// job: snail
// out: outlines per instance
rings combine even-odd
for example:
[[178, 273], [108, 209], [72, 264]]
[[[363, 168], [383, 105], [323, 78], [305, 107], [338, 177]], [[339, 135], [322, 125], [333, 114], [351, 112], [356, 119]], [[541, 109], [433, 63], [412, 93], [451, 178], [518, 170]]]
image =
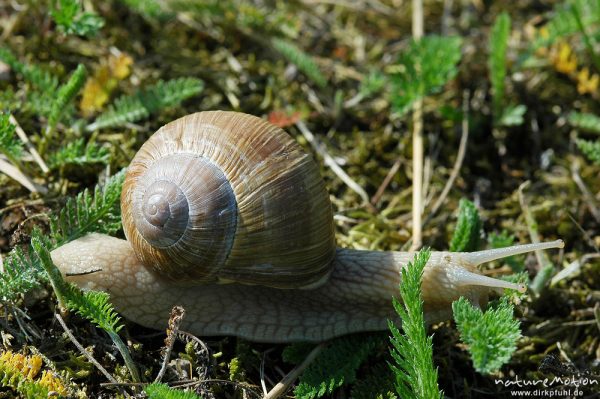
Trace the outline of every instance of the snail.
[[[68, 279], [84, 289], [94, 289], [108, 292], [116, 309], [127, 318], [149, 328], [163, 329], [172, 306], [181, 304], [187, 311], [181, 328], [198, 335], [231, 335], [264, 342], [319, 341], [354, 332], [387, 330], [387, 320], [396, 318], [391, 297], [397, 296], [401, 277], [400, 269], [412, 259], [412, 253], [357, 250], [336, 248], [331, 203], [316, 163], [288, 134], [258, 117], [234, 112], [210, 111], [188, 115], [163, 126], [141, 147], [128, 168], [121, 198], [122, 218], [126, 240], [99, 234], [90, 234], [54, 250], [51, 255], [54, 262]], [[562, 240], [468, 253], [432, 252], [423, 274], [422, 287], [425, 317], [430, 324], [451, 317], [451, 302], [463, 296], [477, 306], [485, 307], [490, 289], [501, 288], [525, 290], [524, 286], [484, 276], [477, 271], [477, 265], [507, 256], [543, 249], [563, 247]]]

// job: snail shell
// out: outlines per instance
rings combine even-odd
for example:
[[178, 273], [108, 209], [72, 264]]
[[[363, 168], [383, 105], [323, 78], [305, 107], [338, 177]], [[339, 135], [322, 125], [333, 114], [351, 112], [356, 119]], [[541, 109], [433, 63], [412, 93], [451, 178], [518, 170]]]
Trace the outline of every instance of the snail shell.
[[234, 112], [212, 111], [192, 114], [169, 123], [156, 132], [139, 150], [128, 169], [121, 198], [122, 214], [125, 234], [142, 263], [171, 280], [191, 284], [199, 282], [235, 282], [245, 284], [257, 284], [279, 288], [296, 288], [316, 286], [327, 279], [335, 252], [335, 242], [330, 201], [316, 163], [286, 132], [257, 117]]
[[[129, 167], [121, 198], [124, 229], [128, 241], [98, 234], [87, 235], [52, 251], [52, 259], [68, 280], [85, 289], [108, 291], [116, 309], [126, 317], [147, 327], [162, 329], [172, 307], [179, 304], [188, 311], [182, 327], [197, 335], [233, 335], [266, 342], [320, 341], [348, 333], [388, 329], [388, 321], [398, 318], [391, 301], [402, 282], [401, 271], [413, 257], [414, 253], [335, 249], [331, 205], [316, 165], [285, 132], [253, 116], [229, 112], [203, 112], [184, 117], [163, 127], [144, 144]], [[563, 242], [558, 240], [469, 253], [457, 252], [432, 252], [421, 281], [425, 318], [429, 323], [447, 319], [452, 314], [451, 303], [463, 295], [476, 306], [485, 306], [490, 291], [502, 288], [525, 290], [526, 286], [485, 276], [478, 272], [477, 265], [504, 257], [538, 250], [563, 247]]]

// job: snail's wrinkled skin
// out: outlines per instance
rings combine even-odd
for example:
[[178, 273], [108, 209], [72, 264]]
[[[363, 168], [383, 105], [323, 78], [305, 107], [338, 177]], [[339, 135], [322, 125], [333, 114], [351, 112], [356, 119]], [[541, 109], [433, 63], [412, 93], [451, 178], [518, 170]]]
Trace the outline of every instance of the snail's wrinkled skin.
[[[182, 328], [200, 336], [215, 335], [232, 335], [263, 342], [319, 341], [354, 332], [383, 330], [387, 328], [387, 320], [395, 318], [391, 298], [398, 295], [398, 286], [401, 282], [399, 270], [412, 258], [412, 254], [403, 252], [364, 251], [337, 249], [333, 271], [325, 283], [315, 289], [279, 289], [253, 285], [229, 284], [210, 284], [194, 286], [182, 286], [161, 277], [143, 266], [127, 241], [99, 234], [91, 234], [51, 252], [53, 261], [70, 280], [85, 289], [108, 291], [117, 310], [127, 318], [147, 327], [164, 330], [171, 308], [175, 305], [182, 305], [187, 310]], [[446, 320], [450, 315], [452, 302], [463, 295], [476, 305], [485, 306], [490, 287], [470, 284], [470, 282], [515, 288], [515, 286], [478, 275], [474, 263], [480, 260], [474, 254], [464, 253], [433, 252], [424, 272], [422, 286], [426, 321], [431, 322]], [[480, 259], [484, 261], [504, 254], [492, 254]], [[517, 253], [529, 250], [528, 246], [520, 246], [521, 251], [512, 251]], [[553, 246], [562, 245], [556, 241]]]

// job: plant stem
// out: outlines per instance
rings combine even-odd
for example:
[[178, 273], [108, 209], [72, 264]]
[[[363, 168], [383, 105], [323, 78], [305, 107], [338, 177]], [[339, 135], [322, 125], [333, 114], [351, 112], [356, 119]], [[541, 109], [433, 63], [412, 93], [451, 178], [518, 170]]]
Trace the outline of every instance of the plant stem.
[[[423, 178], [423, 155], [424, 151], [423, 138], [423, 123], [422, 119], [423, 107], [422, 99], [418, 99], [413, 106], [413, 135], [412, 139], [413, 143], [413, 181], [412, 188], [413, 192], [412, 199], [412, 241], [411, 250], [416, 250], [422, 246], [422, 200]], [[423, 5], [422, 0], [412, 0], [412, 29], [414, 40], [419, 41], [423, 35]], [[420, 65], [415, 66], [420, 70]]]
[[142, 382], [137, 367], [133, 361], [127, 347], [115, 330], [113, 331], [108, 330], [106, 331], [121, 354], [124, 360], [126, 365], [130, 372], [134, 382]]

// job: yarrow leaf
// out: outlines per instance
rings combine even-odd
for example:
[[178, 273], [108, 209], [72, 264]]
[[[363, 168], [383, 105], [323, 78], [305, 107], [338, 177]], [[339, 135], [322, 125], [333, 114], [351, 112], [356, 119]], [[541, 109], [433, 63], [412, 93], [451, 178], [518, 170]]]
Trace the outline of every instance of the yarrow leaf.
[[576, 143], [581, 152], [591, 161], [600, 166], [600, 140], [593, 141], [581, 139], [576, 139]]
[[58, 123], [66, 108], [73, 98], [79, 91], [85, 82], [85, 79], [87, 72], [83, 64], [79, 64], [76, 69], [71, 75], [68, 81], [62, 86], [61, 86], [56, 95], [56, 99], [52, 104], [48, 122], [48, 126], [52, 128]]
[[[61, 211], [56, 215], [52, 215], [50, 221], [51, 231], [49, 235], [42, 235], [34, 230], [33, 236], [37, 237], [43, 247], [51, 250], [67, 242], [91, 232], [114, 233], [121, 228], [120, 211], [119, 205], [121, 189], [125, 174], [124, 170], [108, 179], [103, 186], [97, 185], [92, 194], [86, 190], [74, 198], [69, 199]], [[14, 248], [4, 260], [4, 269], [0, 274], [0, 299], [4, 302], [12, 302], [23, 294], [47, 281], [47, 275], [44, 271], [40, 258], [36, 254], [31, 246], [25, 249]]]
[[294, 392], [297, 398], [302, 399], [309, 399], [318, 398], [332, 394], [335, 390], [344, 385], [353, 383], [356, 379], [356, 374], [359, 367], [371, 353], [379, 341], [375, 336], [363, 336], [351, 335], [353, 336], [341, 337], [331, 342], [306, 369], [300, 378], [299, 383]]
[[516, 348], [516, 342], [520, 337], [519, 321], [513, 318], [513, 307], [504, 296], [496, 308], [489, 309], [484, 313], [478, 308], [474, 307], [466, 298], [462, 297], [453, 303], [452, 307], [455, 320], [463, 342], [468, 345], [468, 349], [475, 369], [481, 373], [487, 374], [499, 370], [502, 365], [509, 361]]
[[9, 160], [13, 161], [20, 159], [23, 149], [23, 143], [16, 137], [15, 132], [16, 127], [10, 121], [10, 114], [0, 113], [0, 152], [7, 156]]
[[76, 165], [80, 166], [92, 164], [108, 164], [110, 161], [110, 153], [108, 149], [90, 141], [86, 146], [84, 140], [85, 139], [81, 138], [70, 142], [65, 146], [61, 147], [58, 151], [51, 156], [49, 160], [49, 164], [51, 168], [57, 168], [66, 165]]
[[444, 397], [437, 384], [437, 371], [433, 364], [433, 350], [432, 337], [427, 335], [423, 310], [423, 301], [421, 295], [421, 281], [424, 269], [432, 252], [428, 249], [422, 249], [415, 256], [413, 261], [401, 269], [402, 277], [400, 287], [401, 301], [393, 298], [393, 305], [402, 322], [402, 333], [392, 320], [388, 320], [388, 326], [392, 334], [390, 341], [392, 345], [391, 354], [394, 361], [390, 366], [396, 378], [396, 389], [400, 398], [426, 398], [431, 399]]
[[489, 65], [492, 88], [494, 117], [499, 120], [503, 113], [505, 89], [504, 81], [507, 73], [506, 64], [506, 54], [511, 23], [510, 17], [508, 13], [502, 12], [496, 19], [490, 33], [489, 44], [490, 48]]
[[201, 93], [204, 87], [203, 81], [195, 78], [181, 78], [168, 81], [160, 81], [156, 84], [141, 91], [132, 96], [123, 96], [117, 99], [111, 107], [86, 128], [89, 131], [106, 128], [123, 126], [130, 123], [146, 118], [162, 109], [169, 107], [177, 106], [186, 99]]
[[600, 134], [600, 118], [596, 115], [588, 113], [571, 112], [568, 117], [568, 121], [572, 126], [583, 130], [589, 132], [593, 133]]
[[286, 40], [279, 38], [274, 38], [272, 41], [273, 47], [289, 61], [298, 67], [298, 69], [304, 73], [307, 77], [321, 88], [327, 87], [327, 81], [313, 58], [294, 44]]
[[107, 180], [104, 186], [96, 186], [92, 195], [87, 189], [78, 194], [76, 198], [70, 198], [56, 217], [51, 218], [51, 235], [56, 247], [80, 237], [90, 232], [95, 232], [107, 234], [113, 234], [121, 228], [120, 209], [120, 198], [122, 185], [125, 175], [124, 169]]
[[50, 96], [54, 95], [59, 85], [59, 81], [57, 77], [49, 72], [42, 69], [34, 65], [30, 65], [19, 61], [8, 49], [0, 47], [0, 60], [4, 62], [11, 67], [12, 70], [19, 74], [33, 86], [39, 89], [44, 93]]
[[457, 65], [461, 58], [461, 48], [462, 40], [458, 37], [444, 37], [432, 35], [424, 37], [417, 41], [413, 40], [408, 49], [399, 56], [400, 71], [392, 75], [391, 79], [392, 87], [392, 103], [395, 111], [403, 115], [415, 101], [429, 95], [437, 92], [458, 73]]
[[58, 3], [59, 7], [54, 6], [50, 13], [55, 22], [58, 26], [60, 30], [66, 34], [75, 34], [81, 36], [91, 36], [96, 34], [104, 25], [104, 20], [96, 14], [88, 12], [83, 12], [82, 8], [77, 0], [59, 0]]
[[481, 233], [481, 228], [482, 226], [477, 209], [473, 203], [465, 199], [461, 199], [459, 203], [459, 212], [458, 221], [451, 241], [449, 250], [452, 252], [463, 252], [474, 251], [478, 249]]
[[152, 383], [144, 388], [144, 391], [147, 395], [148, 399], [201, 399], [201, 397], [192, 392], [184, 391], [172, 388], [165, 384], [159, 383]]

